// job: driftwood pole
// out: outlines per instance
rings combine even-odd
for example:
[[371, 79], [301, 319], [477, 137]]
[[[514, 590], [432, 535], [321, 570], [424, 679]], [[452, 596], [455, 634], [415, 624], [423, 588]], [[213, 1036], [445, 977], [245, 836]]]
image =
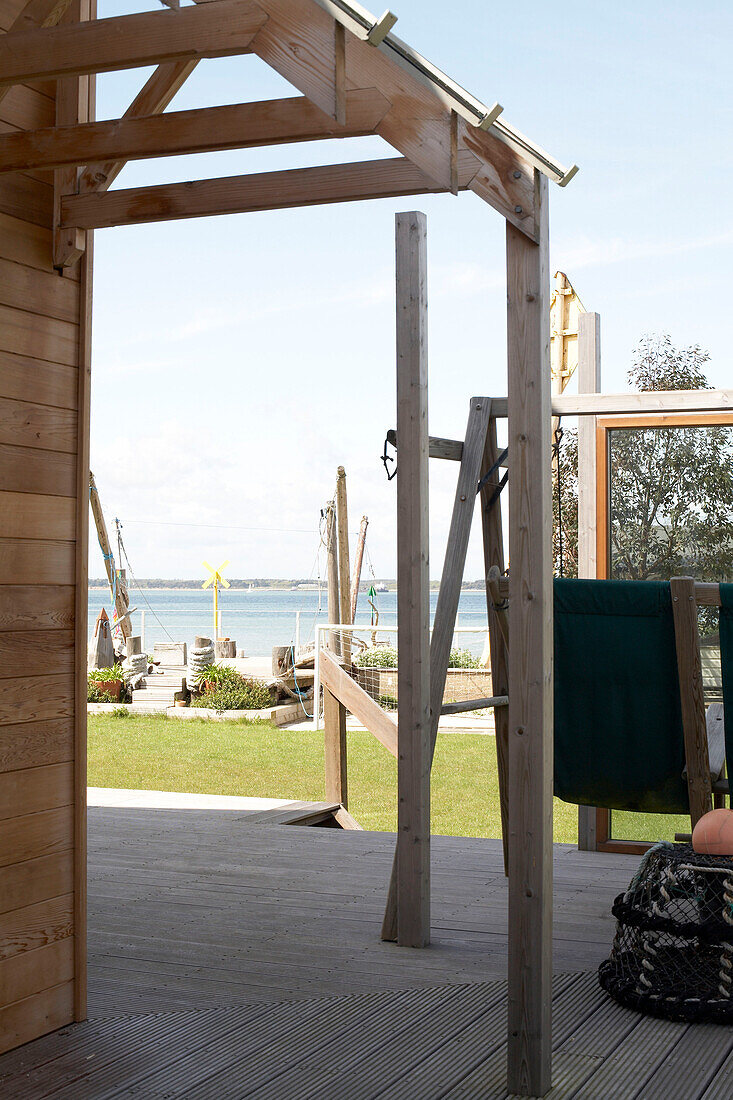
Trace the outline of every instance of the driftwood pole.
[[430, 941], [430, 724], [429, 607], [427, 284], [426, 215], [416, 212], [396, 215], [397, 430], [399, 442], [399, 464], [397, 478], [398, 706], [397, 943], [403, 946], [422, 947]]
[[363, 516], [361, 520], [360, 528], [355, 555], [353, 572], [351, 584], [351, 608], [350, 623], [355, 621], [361, 577], [366, 536], [369, 521], [367, 516]]
[[[347, 780], [346, 731], [346, 708], [324, 687], [323, 693], [324, 705], [325, 787], [326, 800], [340, 803], [346, 808], [348, 799]], [[339, 622], [339, 582], [337, 552], [336, 516], [334, 505], [329, 503], [326, 513], [327, 584], [329, 623]], [[340, 634], [334, 630], [329, 636], [330, 649], [338, 656], [340, 652]], [[314, 699], [314, 706], [318, 707], [318, 700]]]
[[112, 554], [100, 499], [93, 473], [89, 470], [89, 498], [98, 537], [99, 544], [103, 555], [105, 568], [118, 622], [110, 625], [113, 627], [119, 624], [125, 644], [131, 634], [131, 624], [127, 614], [129, 605], [125, 597], [126, 593], [121, 584], [116, 583], [114, 558]]

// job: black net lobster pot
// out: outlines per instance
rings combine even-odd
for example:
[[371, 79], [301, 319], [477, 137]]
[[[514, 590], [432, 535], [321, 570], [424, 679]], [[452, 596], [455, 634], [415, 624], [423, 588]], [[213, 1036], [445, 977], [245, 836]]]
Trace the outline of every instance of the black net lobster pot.
[[617, 897], [612, 910], [618, 922], [611, 956], [598, 969], [602, 987], [619, 1002], [640, 1011], [677, 1020], [733, 1021], [733, 858], [700, 855], [690, 845], [659, 843], [647, 852], [627, 891]]

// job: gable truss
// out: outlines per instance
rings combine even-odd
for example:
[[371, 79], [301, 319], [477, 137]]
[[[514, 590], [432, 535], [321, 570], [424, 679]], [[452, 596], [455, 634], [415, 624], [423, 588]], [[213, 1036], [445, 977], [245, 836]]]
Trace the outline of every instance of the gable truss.
[[[573, 175], [503, 121], [500, 106], [486, 107], [388, 32], [395, 18], [375, 20], [363, 9], [342, 0], [204, 0], [192, 7], [80, 22], [78, 0], [60, 25], [27, 29], [31, 8], [38, 23], [63, 17], [64, 0], [32, 0], [15, 22], [14, 34], [0, 37], [0, 94], [14, 83], [57, 77], [60, 85], [86, 74], [157, 63], [158, 67], [120, 120], [84, 123], [78, 113], [58, 118], [55, 129], [0, 135], [0, 172], [51, 168], [66, 181], [56, 203], [57, 232], [78, 245], [85, 228], [389, 196], [471, 190], [531, 239], [537, 240], [536, 197], [539, 173], [563, 184]], [[401, 158], [106, 192], [128, 159], [376, 134], [401, 154]], [[305, 97], [162, 114], [200, 58], [250, 53], [259, 56]], [[79, 254], [75, 244], [54, 260], [56, 266], [73, 263]]]

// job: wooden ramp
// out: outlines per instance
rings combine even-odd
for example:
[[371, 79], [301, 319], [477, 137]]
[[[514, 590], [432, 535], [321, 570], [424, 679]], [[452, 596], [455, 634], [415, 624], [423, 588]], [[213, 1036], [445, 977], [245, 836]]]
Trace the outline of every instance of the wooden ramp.
[[335, 802], [294, 802], [287, 805], [249, 814], [247, 818], [249, 824], [295, 825], [334, 827], [358, 831], [362, 828], [341, 803]]
[[[385, 991], [164, 1013], [104, 1018], [61, 1030], [0, 1058], [0, 1090], [16, 1100], [107, 1100], [137, 1097], [146, 1100], [344, 1100], [505, 1100], [506, 983], [498, 981]], [[615, 1004], [599, 989], [595, 974], [565, 974], [554, 978], [554, 1084], [549, 1100], [658, 1100], [723, 1100], [733, 1092], [733, 1030], [718, 1026], [694, 1026], [642, 1017]]]

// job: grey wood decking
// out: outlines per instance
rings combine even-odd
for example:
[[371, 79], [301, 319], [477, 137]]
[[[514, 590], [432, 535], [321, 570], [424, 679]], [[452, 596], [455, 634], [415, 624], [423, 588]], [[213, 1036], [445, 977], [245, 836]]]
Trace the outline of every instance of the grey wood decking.
[[[442, 837], [433, 839], [433, 944], [425, 950], [405, 949], [379, 941], [379, 932], [393, 852], [392, 835], [286, 826], [240, 812], [93, 808], [90, 816], [90, 1019], [0, 1057], [0, 1096], [20, 1100], [132, 1100], [222, 1100], [251, 1097], [261, 1100], [438, 1100], [504, 1100], [506, 1009], [506, 891], [500, 842]], [[597, 986], [595, 968], [608, 951], [613, 930], [609, 904], [636, 868], [636, 858], [585, 853], [560, 845], [555, 850], [554, 1088], [550, 1096], [583, 1100], [722, 1100], [733, 1095], [733, 1028], [677, 1024], [639, 1016], [610, 1001]]]

